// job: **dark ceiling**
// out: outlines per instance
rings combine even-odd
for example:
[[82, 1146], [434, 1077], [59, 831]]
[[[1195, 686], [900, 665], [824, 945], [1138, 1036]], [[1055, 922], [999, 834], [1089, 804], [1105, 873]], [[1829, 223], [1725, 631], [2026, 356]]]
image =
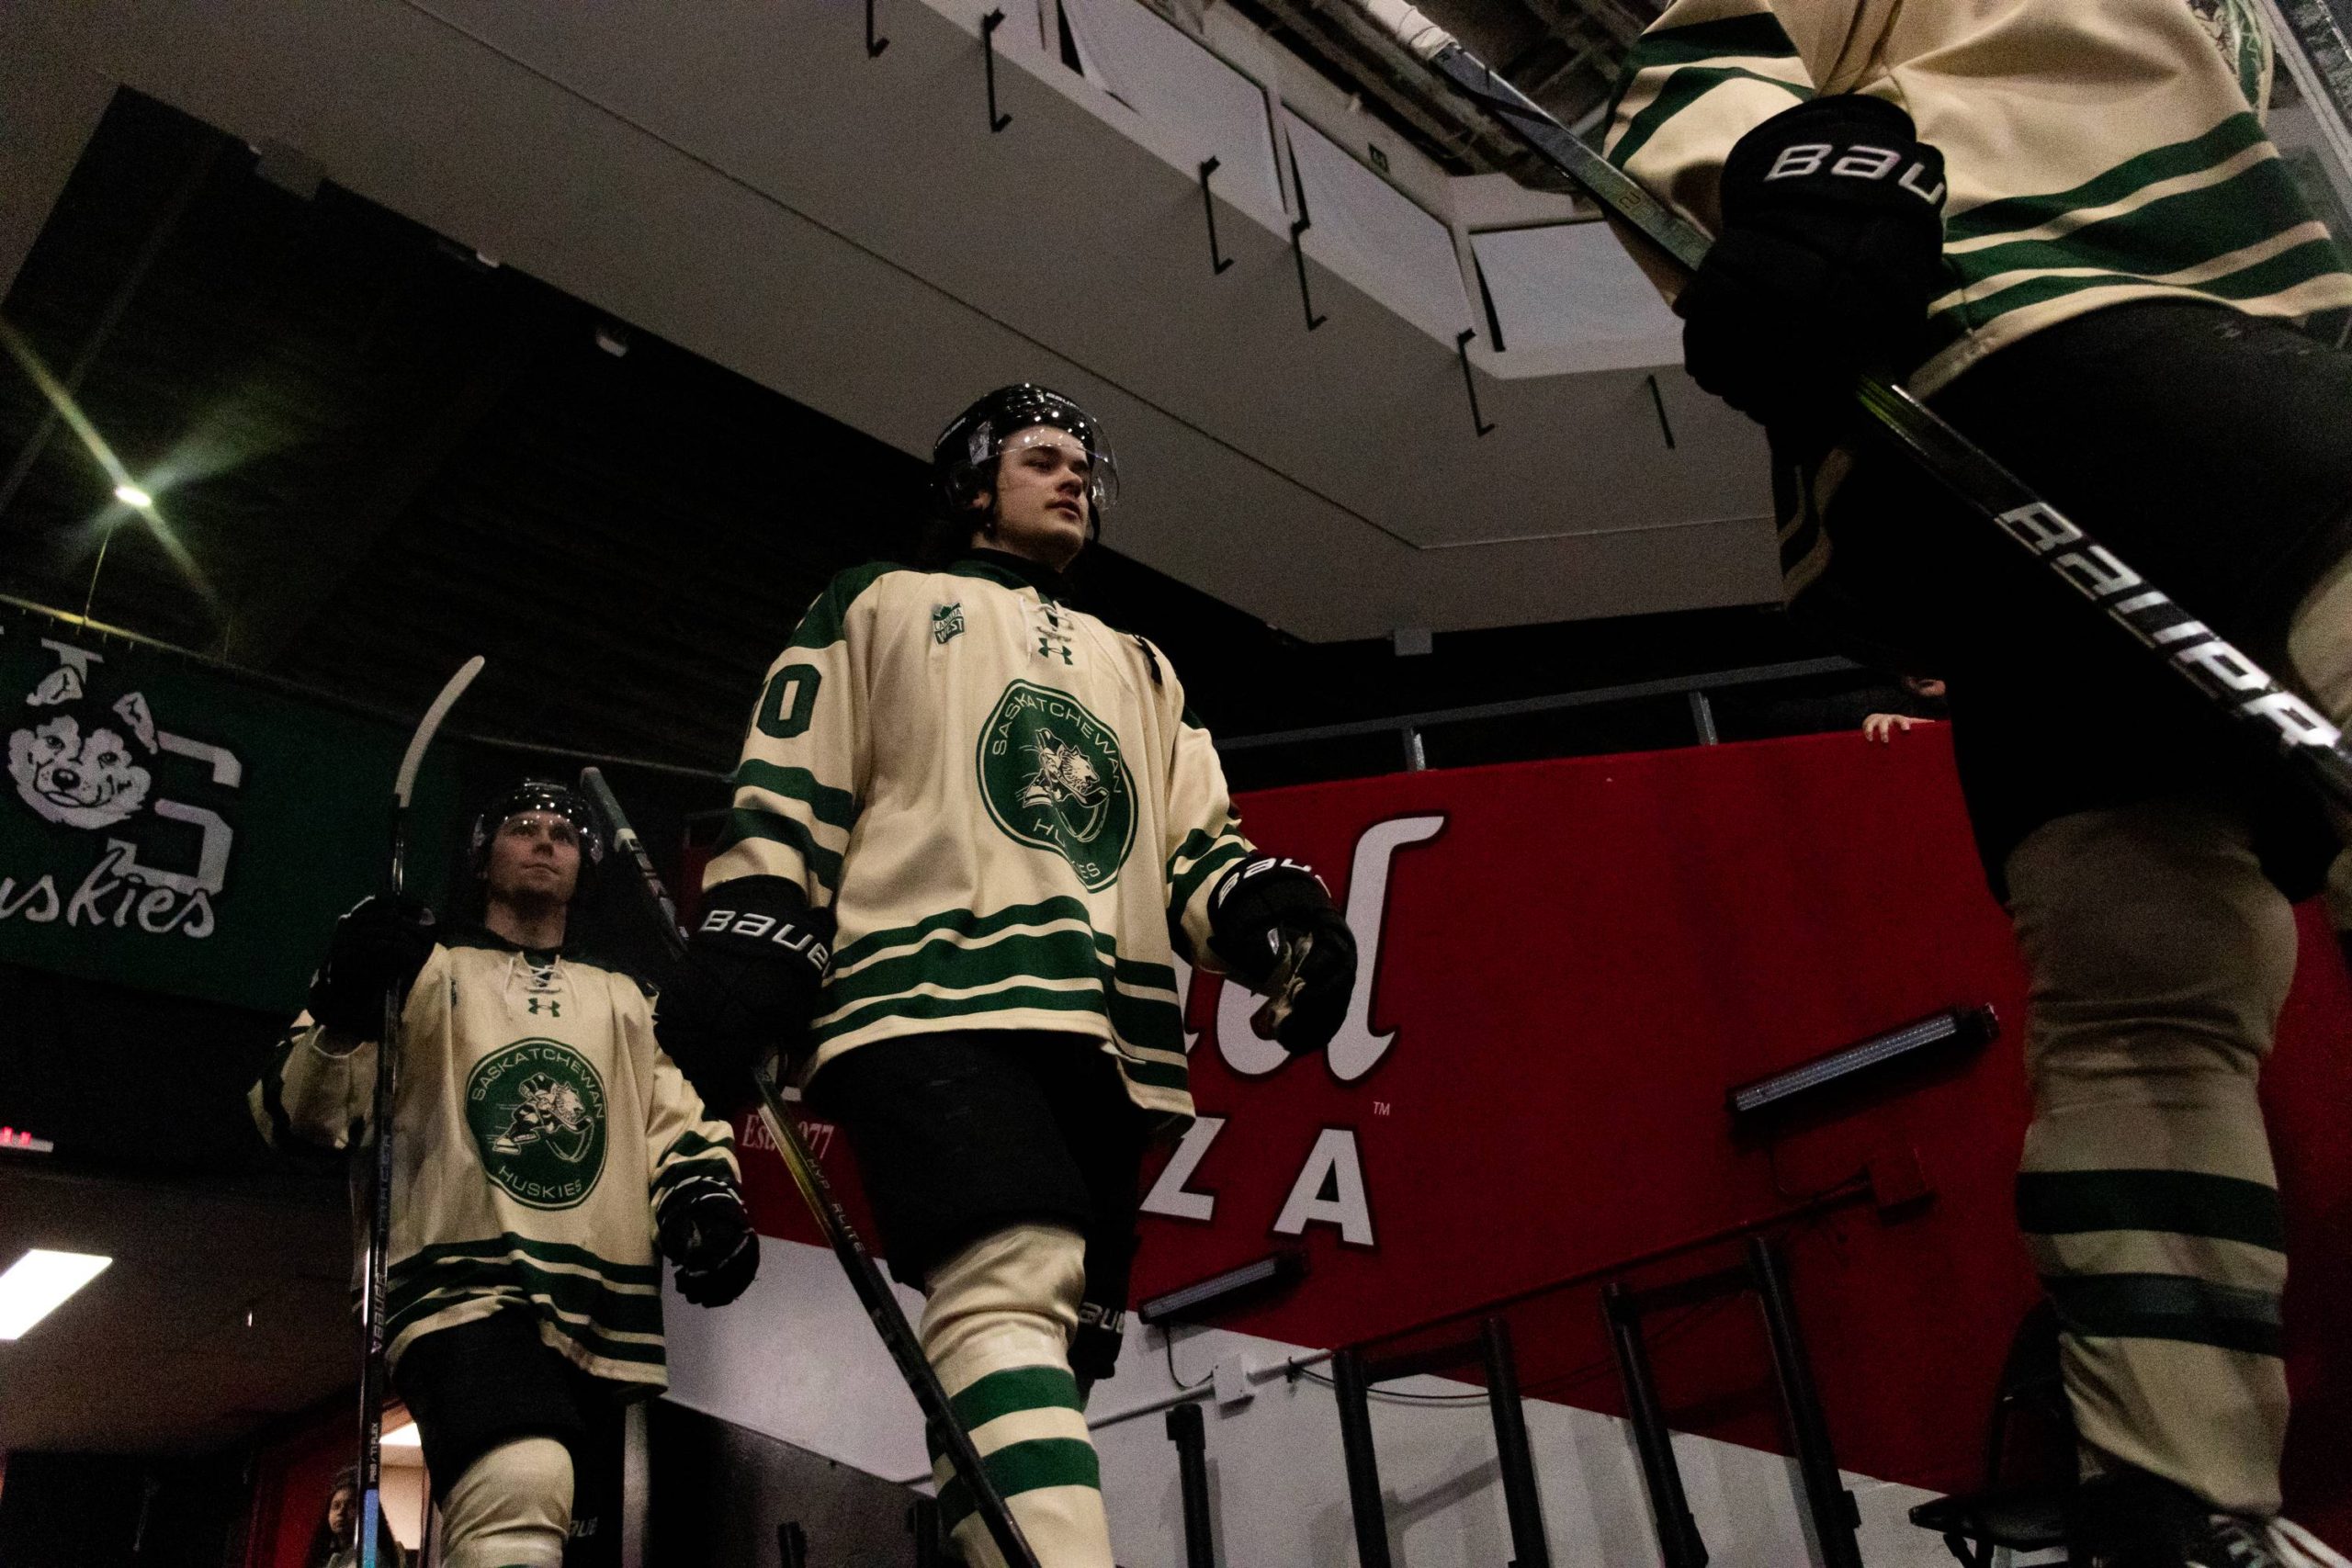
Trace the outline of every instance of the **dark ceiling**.
[[[474, 731], [709, 770], [731, 764], [750, 694], [797, 615], [835, 570], [910, 550], [927, 505], [922, 463], [522, 276], [127, 90], [111, 108], [0, 311], [76, 399], [184, 544], [203, 587], [110, 492], [111, 481], [24, 373], [0, 368], [0, 592], [93, 617], [380, 708], [413, 713], [467, 655], [491, 657], [464, 720]], [[1811, 655], [1775, 613], [1735, 610], [1441, 637], [1434, 656], [1398, 660], [1384, 643], [1311, 646], [1104, 550], [1081, 564], [1082, 598], [1099, 613], [1164, 645], [1211, 726], [1231, 736]], [[1588, 719], [1561, 750], [1645, 743]], [[1341, 771], [1395, 767], [1389, 747]]]

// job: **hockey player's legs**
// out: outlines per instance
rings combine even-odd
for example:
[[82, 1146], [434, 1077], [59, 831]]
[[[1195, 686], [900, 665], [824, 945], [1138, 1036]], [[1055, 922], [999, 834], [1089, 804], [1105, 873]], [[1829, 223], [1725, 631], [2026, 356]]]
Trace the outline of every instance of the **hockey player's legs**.
[[423, 1335], [406, 1348], [394, 1371], [396, 1387], [418, 1426], [426, 1464], [444, 1518], [451, 1568], [538, 1568], [560, 1562], [573, 1517], [575, 1476], [572, 1454], [592, 1440], [582, 1385], [589, 1381], [541, 1340], [535, 1313], [516, 1308]]
[[[893, 1274], [926, 1291], [922, 1343], [1001, 1492], [1047, 1568], [1110, 1568], [1109, 1540], [1071, 1349], [1090, 1282], [1123, 1309], [1143, 1126], [1097, 1043], [1081, 1036], [972, 1031], [916, 1036], [864, 1046], [829, 1064], [809, 1086], [816, 1109], [838, 1121], [854, 1151]], [[943, 1490], [943, 1513], [968, 1562], [991, 1565], [1000, 1560], [959, 1485]]]
[[548, 1438], [524, 1438], [501, 1445], [478, 1458], [442, 1495], [441, 1507], [447, 1548], [443, 1560], [448, 1568], [560, 1568], [570, 1528], [573, 1483], [572, 1460], [563, 1444]]
[[[956, 1253], [931, 1272], [921, 1331], [922, 1345], [996, 1484], [1046, 1568], [1114, 1568], [1097, 1461], [1067, 1355], [1084, 1280], [1084, 1241], [1078, 1232], [1062, 1226], [1028, 1224], [1010, 1226]], [[979, 1568], [1001, 1568], [1003, 1562], [946, 1463], [934, 1451], [934, 1472], [940, 1481], [944, 1520], [967, 1562]]]
[[2082, 1439], [2095, 1450], [2180, 1483], [2232, 1512], [2268, 1515], [2278, 1507], [2278, 1461], [2288, 1415], [2278, 1314], [2286, 1266], [2279, 1207], [2256, 1081], [2291, 977], [2297, 942], [2290, 906], [2260, 871], [2243, 827], [2210, 804], [2161, 801], [2062, 817], [2031, 834], [2008, 861], [2013, 916], [2033, 983], [2027, 1054], [2035, 1106], [2018, 1183], [2019, 1219], [2062, 1324], [2065, 1379]]

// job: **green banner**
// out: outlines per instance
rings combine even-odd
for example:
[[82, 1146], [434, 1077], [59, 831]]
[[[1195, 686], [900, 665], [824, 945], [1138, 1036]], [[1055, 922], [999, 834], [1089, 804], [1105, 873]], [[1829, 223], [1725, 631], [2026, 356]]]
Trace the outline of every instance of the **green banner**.
[[[0, 744], [6, 748], [7, 786], [0, 791], [0, 960], [148, 989], [288, 1013], [298, 1007], [334, 919], [384, 875], [391, 781], [408, 734], [398, 727], [285, 695], [190, 658], [92, 634], [40, 614], [0, 606]], [[410, 841], [435, 848], [412, 857], [411, 884], [425, 897], [439, 892], [455, 798], [454, 770], [443, 752], [420, 779]]]

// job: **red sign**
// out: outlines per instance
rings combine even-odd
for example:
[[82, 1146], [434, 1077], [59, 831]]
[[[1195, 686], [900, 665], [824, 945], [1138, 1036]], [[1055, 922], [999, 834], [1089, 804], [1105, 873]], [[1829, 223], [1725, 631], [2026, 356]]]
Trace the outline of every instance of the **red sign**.
[[[1202, 976], [1189, 1008], [1199, 1124], [1154, 1172], [1136, 1289], [1138, 1301], [1294, 1246], [1312, 1269], [1298, 1288], [1220, 1325], [1317, 1347], [1381, 1337], [1494, 1298], [1654, 1258], [1626, 1277], [1655, 1284], [1735, 1260], [1723, 1244], [1656, 1258], [1679, 1243], [1792, 1211], [1874, 1172], [1877, 1193], [1779, 1226], [1839, 1461], [1849, 1470], [1937, 1488], [1973, 1485], [1996, 1371], [2036, 1287], [2010, 1215], [2011, 1182], [2029, 1106], [2018, 1054], [2025, 987], [2005, 918], [1984, 887], [1952, 778], [1948, 733], [1936, 726], [1876, 747], [1850, 734], [1374, 779], [1261, 793], [1240, 803], [1256, 842], [1317, 865], [1348, 911], [1364, 962], [1353, 1013], [1328, 1058], [1288, 1060], [1247, 1028], [1255, 999]], [[2352, 989], [2324, 921], [2306, 910], [2303, 965], [2266, 1084], [2296, 1265], [2288, 1302], [2290, 1374], [2301, 1399], [2290, 1458], [2290, 1505], [2322, 1530], [2352, 1527], [2352, 1478], [2324, 1460], [2352, 1438], [2352, 1258], [2340, 1232], [2352, 1195]], [[1995, 1008], [2003, 1036], [1769, 1140], [1734, 1135], [1725, 1090], [1951, 1006]], [[1649, 1326], [1674, 1425], [1759, 1447], [1779, 1448], [1762, 1332], [1736, 1300], [1663, 1314]], [[1526, 1393], [1593, 1408], [1615, 1409], [1615, 1386], [1591, 1279], [1511, 1310]], [[814, 1240], [779, 1169], [753, 1159], [763, 1229]]]

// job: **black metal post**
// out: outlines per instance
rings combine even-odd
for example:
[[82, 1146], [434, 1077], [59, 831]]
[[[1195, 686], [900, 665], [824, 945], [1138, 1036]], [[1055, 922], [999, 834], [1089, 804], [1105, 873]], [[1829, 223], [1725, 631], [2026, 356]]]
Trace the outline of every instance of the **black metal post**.
[[807, 1540], [801, 1526], [796, 1521], [787, 1521], [778, 1525], [777, 1537], [782, 1568], [807, 1568]]
[[1358, 1568], [1393, 1568], [1369, 1412], [1369, 1383], [1362, 1353], [1351, 1348], [1340, 1350], [1332, 1360], [1333, 1375], [1345, 1458], [1346, 1474], [1358, 1551]]
[[877, 38], [876, 31], [876, 0], [865, 0], [865, 48], [869, 59], [876, 57], [888, 47], [889, 39], [886, 38]]
[[1479, 409], [1472, 370], [1467, 355], [1467, 344], [1476, 336], [1475, 329], [1465, 327], [1457, 334], [1457, 351], [1476, 434], [1482, 438], [1498, 427], [1495, 423], [1484, 421]]
[[1639, 1308], [1622, 1283], [1611, 1282], [1602, 1289], [1602, 1303], [1653, 1515], [1665, 1568], [1707, 1568], [1709, 1554], [1689, 1507], [1639, 1325]]
[[1665, 408], [1661, 391], [1655, 373], [1647, 376], [1647, 384], [1665, 445], [1669, 451], [1677, 448], [1677, 442]]
[[1550, 1561], [1539, 1494], [1516, 1373], [1515, 1358], [1507, 1322], [1497, 1315], [1484, 1320], [1481, 1339], [1501, 1478], [1514, 1555], [1509, 1568], [1549, 1568]]
[[1778, 1250], [1768, 1238], [1753, 1235], [1747, 1243], [1747, 1260], [1770, 1343], [1775, 1371], [1825, 1568], [1863, 1568], [1858, 1542], [1859, 1508], [1851, 1494], [1843, 1487]]
[[917, 1496], [910, 1511], [908, 1524], [914, 1540], [914, 1568], [944, 1568], [943, 1545], [940, 1525], [939, 1506], [934, 1497]]
[[1204, 1414], [1198, 1402], [1188, 1401], [1169, 1410], [1166, 1419], [1166, 1432], [1178, 1452], [1180, 1488], [1184, 1534], [1186, 1568], [1216, 1568], [1206, 1470]]
[[1301, 237], [1311, 225], [1309, 219], [1301, 218], [1292, 222], [1290, 232], [1300, 292], [1309, 332], [1317, 329], [1329, 318], [1316, 313], [1312, 305]]
[[1011, 121], [1010, 114], [998, 112], [995, 80], [993, 38], [996, 31], [1005, 21], [1005, 14], [1001, 8], [992, 10], [984, 17], [981, 22], [988, 110], [991, 132], [1001, 132]]
[[1198, 173], [1204, 203], [1214, 274], [1220, 275], [1233, 265], [1233, 259], [1221, 255], [1215, 220], [1215, 206], [1210, 188], [1210, 176], [1220, 167], [1220, 159], [1214, 155], [1199, 164]]

